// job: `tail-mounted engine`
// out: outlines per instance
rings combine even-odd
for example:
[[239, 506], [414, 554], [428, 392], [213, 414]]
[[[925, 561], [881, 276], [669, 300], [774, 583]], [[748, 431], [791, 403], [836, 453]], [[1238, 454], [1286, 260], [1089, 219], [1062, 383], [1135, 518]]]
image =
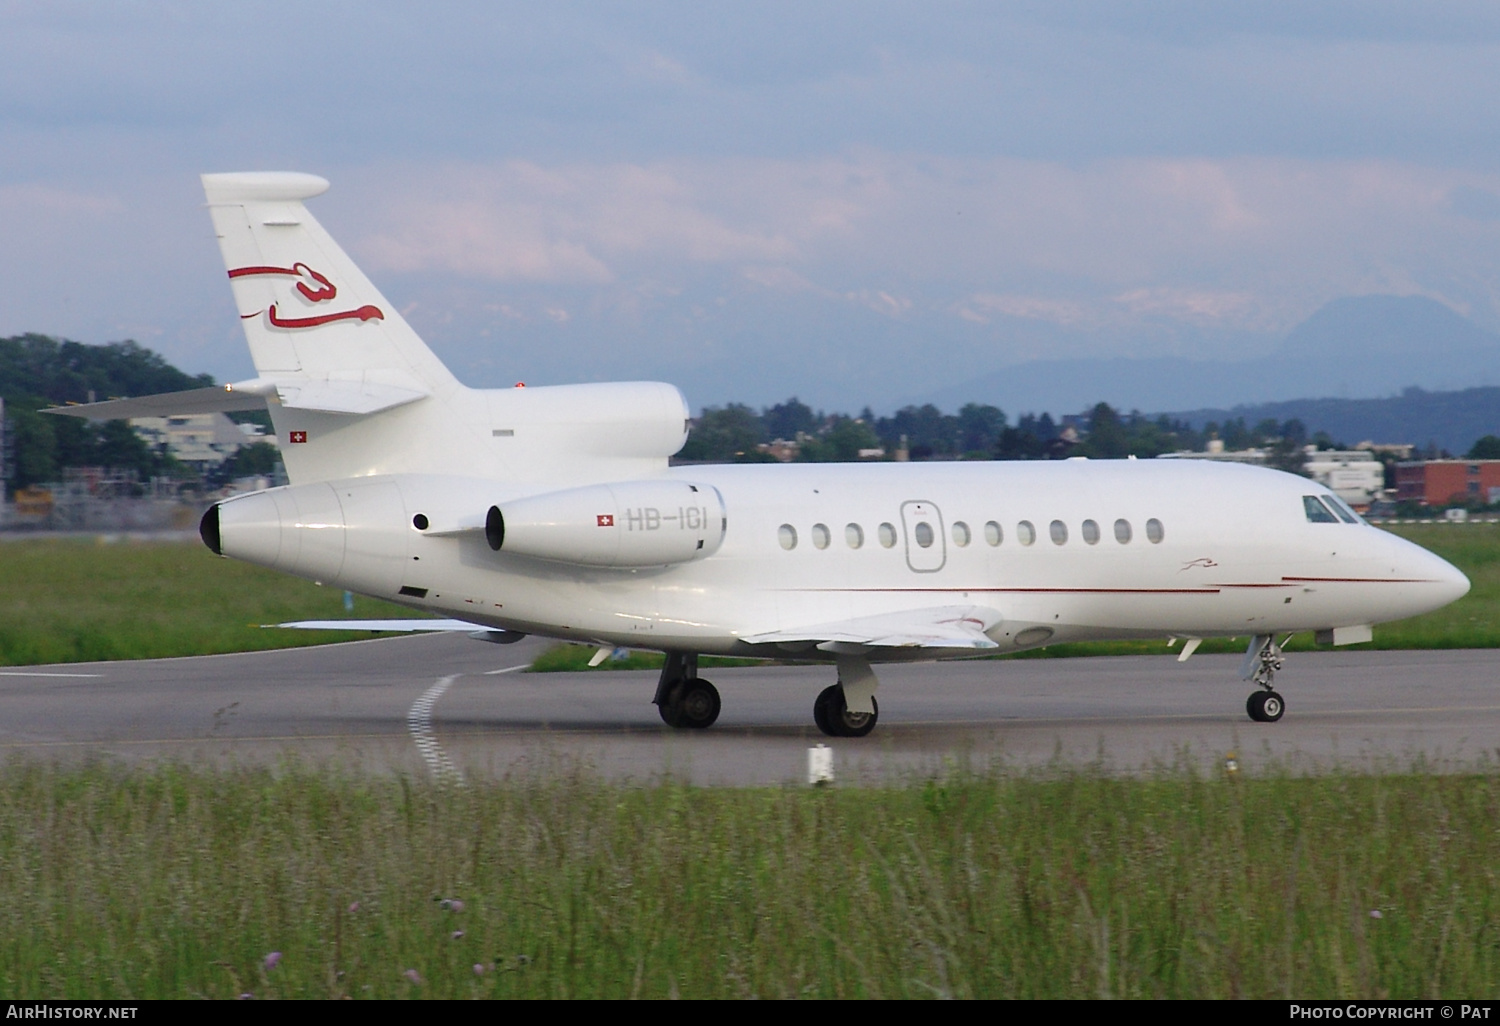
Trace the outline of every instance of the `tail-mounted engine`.
[[721, 494], [711, 486], [678, 481], [656, 480], [597, 485], [537, 495], [493, 506], [488, 511], [484, 532], [492, 550], [561, 562], [608, 568], [631, 568], [677, 564], [710, 556], [721, 546], [727, 527], [727, 515]]

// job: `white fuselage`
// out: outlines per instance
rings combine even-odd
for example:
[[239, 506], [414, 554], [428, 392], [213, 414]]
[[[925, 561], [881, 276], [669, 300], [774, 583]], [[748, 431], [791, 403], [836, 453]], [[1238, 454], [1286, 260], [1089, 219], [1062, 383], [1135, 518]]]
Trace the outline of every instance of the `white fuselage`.
[[[1468, 581], [1450, 563], [1366, 523], [1309, 522], [1302, 497], [1327, 493], [1320, 484], [1293, 475], [1236, 465], [1143, 460], [1108, 461], [705, 465], [672, 468], [663, 477], [717, 490], [725, 512], [722, 541], [708, 557], [668, 566], [610, 569], [493, 551], [477, 526], [488, 504], [525, 497], [529, 490], [451, 476], [393, 475], [326, 483], [339, 504], [339, 515], [280, 515], [277, 531], [308, 537], [290, 560], [283, 540], [272, 557], [225, 544], [227, 553], [414, 607], [496, 627], [607, 644], [708, 653], [778, 655], [788, 646], [748, 644], [745, 638], [802, 627], [937, 606], [973, 606], [992, 611], [985, 634], [1006, 650], [1081, 639], [1227, 636], [1341, 628], [1403, 618], [1443, 606], [1468, 591]], [[231, 522], [264, 519], [241, 502], [230, 499], [223, 514]], [[943, 653], [931, 650], [874, 653], [875, 659], [930, 658]], [[432, 534], [412, 526], [419, 513]], [[630, 529], [623, 521], [598, 531]]]

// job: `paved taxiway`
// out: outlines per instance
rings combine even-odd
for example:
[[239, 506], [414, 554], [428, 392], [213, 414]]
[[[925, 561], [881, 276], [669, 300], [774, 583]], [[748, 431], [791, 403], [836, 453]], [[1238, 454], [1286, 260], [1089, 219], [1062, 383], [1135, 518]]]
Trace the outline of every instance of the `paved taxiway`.
[[1232, 751], [1250, 769], [1273, 761], [1301, 770], [1338, 764], [1363, 769], [1404, 768], [1420, 757], [1438, 768], [1455, 769], [1500, 757], [1500, 651], [1334, 652], [1290, 655], [1278, 682], [1289, 712], [1278, 724], [1255, 724], [1243, 712], [1249, 685], [1237, 680], [1238, 657], [1200, 655], [1181, 665], [1170, 656], [1010, 661], [970, 661], [881, 667], [881, 725], [866, 739], [825, 739], [811, 723], [811, 700], [833, 677], [832, 667], [776, 666], [705, 670], [724, 696], [720, 722], [709, 731], [673, 731], [661, 724], [651, 704], [655, 672], [522, 673], [542, 642], [497, 646], [458, 636], [423, 635], [303, 649], [171, 660], [0, 668], [0, 756], [271, 763], [288, 757], [365, 769], [496, 775], [583, 765], [608, 776], [648, 780], [668, 774], [702, 783], [769, 783], [803, 779], [809, 745], [829, 743], [840, 780], [873, 780], [956, 765], [1034, 767], [1056, 761], [1129, 771], [1186, 758], [1216, 766]]

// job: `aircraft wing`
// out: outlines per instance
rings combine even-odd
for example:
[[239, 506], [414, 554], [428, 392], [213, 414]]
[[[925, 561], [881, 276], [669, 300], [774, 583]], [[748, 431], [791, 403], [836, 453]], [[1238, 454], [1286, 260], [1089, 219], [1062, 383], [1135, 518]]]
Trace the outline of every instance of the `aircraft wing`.
[[305, 620], [263, 625], [269, 627], [312, 630], [344, 630], [406, 632], [427, 631], [487, 631], [492, 629], [477, 624], [455, 619], [379, 619]]
[[306, 620], [262, 625], [263, 627], [312, 630], [343, 630], [389, 632], [464, 632], [471, 638], [499, 644], [511, 644], [528, 636], [522, 632], [487, 627], [462, 620], [427, 618], [423, 619], [368, 619]]
[[834, 653], [853, 654], [866, 649], [891, 648], [962, 649], [986, 650], [1000, 647], [984, 633], [1002, 620], [1000, 614], [993, 609], [973, 606], [941, 606], [916, 609], [815, 625], [806, 628], [778, 631], [749, 636], [741, 639], [752, 644], [775, 644], [789, 648], [805, 645]]

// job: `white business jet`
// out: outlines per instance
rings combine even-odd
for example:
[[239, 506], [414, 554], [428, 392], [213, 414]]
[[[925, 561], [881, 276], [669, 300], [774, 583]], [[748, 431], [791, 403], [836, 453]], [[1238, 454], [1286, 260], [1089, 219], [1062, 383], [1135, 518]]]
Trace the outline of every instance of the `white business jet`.
[[1329, 490], [1303, 477], [1238, 465], [1167, 460], [668, 466], [688, 434], [689, 408], [675, 386], [646, 382], [473, 390], [458, 382], [303, 206], [329, 183], [305, 173], [240, 173], [203, 175], [203, 186], [258, 377], [228, 386], [56, 409], [96, 419], [269, 408], [291, 484], [218, 502], [202, 517], [201, 536], [214, 552], [408, 606], [441, 619], [301, 622], [290, 627], [462, 631], [502, 643], [533, 633], [601, 646], [661, 650], [667, 657], [653, 700], [671, 727], [708, 728], [720, 713], [719, 692], [697, 673], [699, 654], [821, 660], [836, 664], [838, 680], [814, 701], [814, 721], [829, 736], [864, 736], [879, 716], [872, 664], [1018, 651], [1068, 641], [1167, 637], [1183, 640], [1182, 660], [1206, 637], [1250, 637], [1241, 675], [1256, 685], [1246, 707], [1255, 721], [1276, 721], [1286, 706], [1272, 686], [1287, 635], [1306, 630], [1334, 646], [1371, 640], [1371, 625], [1437, 609], [1467, 593], [1468, 579], [1443, 559], [1364, 522]]

